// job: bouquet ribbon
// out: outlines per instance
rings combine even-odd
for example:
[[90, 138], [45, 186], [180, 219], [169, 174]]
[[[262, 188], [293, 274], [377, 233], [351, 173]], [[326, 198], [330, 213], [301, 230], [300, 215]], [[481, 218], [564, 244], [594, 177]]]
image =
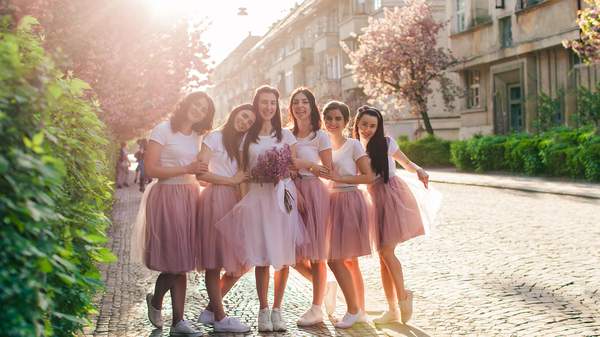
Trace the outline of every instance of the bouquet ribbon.
[[289, 214], [295, 202], [294, 198], [290, 191], [293, 190], [287, 185], [292, 183], [292, 180], [289, 178], [284, 178], [286, 179], [279, 180], [275, 188], [276, 197], [279, 209], [284, 213]]

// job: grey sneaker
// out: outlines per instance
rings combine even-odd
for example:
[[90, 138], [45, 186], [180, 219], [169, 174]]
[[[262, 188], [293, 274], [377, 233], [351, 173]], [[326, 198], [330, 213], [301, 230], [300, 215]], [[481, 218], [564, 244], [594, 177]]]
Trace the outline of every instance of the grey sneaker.
[[271, 315], [271, 320], [273, 328], [273, 331], [277, 331], [282, 332], [287, 330], [286, 323], [281, 314], [281, 310], [272, 310]]
[[215, 321], [214, 314], [213, 312], [205, 309], [200, 314], [197, 320], [200, 323], [208, 325], [213, 325]]
[[232, 317], [225, 317], [220, 321], [214, 321], [214, 332], [224, 332], [241, 333], [250, 332], [250, 327], [240, 322], [239, 319]]
[[196, 337], [201, 336], [203, 335], [201, 331], [199, 331], [192, 327], [189, 321], [184, 320], [180, 320], [176, 325], [171, 327], [170, 332], [170, 336], [191, 336]]
[[269, 308], [264, 308], [266, 309], [262, 309], [259, 311], [258, 320], [258, 331], [263, 332], [269, 332], [273, 331], [273, 325], [271, 321], [271, 314]]
[[148, 317], [150, 321], [156, 328], [161, 329], [162, 329], [163, 325], [162, 314], [161, 310], [156, 309], [152, 306], [151, 301], [153, 297], [153, 293], [148, 293], [146, 296], [147, 309], [148, 313]]

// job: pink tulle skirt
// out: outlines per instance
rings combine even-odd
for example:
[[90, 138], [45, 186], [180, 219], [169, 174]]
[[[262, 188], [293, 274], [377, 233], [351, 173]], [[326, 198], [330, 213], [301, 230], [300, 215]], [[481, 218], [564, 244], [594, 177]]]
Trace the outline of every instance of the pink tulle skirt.
[[400, 178], [395, 176], [390, 178], [387, 184], [381, 179], [368, 186], [368, 191], [371, 197], [372, 202], [371, 215], [371, 220], [375, 229], [373, 238], [375, 246], [378, 250], [385, 246], [395, 245], [421, 235], [425, 235], [425, 230], [421, 213], [416, 199], [406, 183]]
[[329, 207], [330, 193], [326, 185], [317, 177], [310, 176], [294, 180], [296, 186], [299, 194], [301, 194], [304, 200], [304, 211], [299, 212], [305, 225], [307, 237], [307, 243], [299, 248], [296, 254], [298, 260], [306, 259], [309, 260], [327, 260], [329, 253], [329, 247], [331, 228], [328, 218], [329, 214]]
[[329, 220], [331, 227], [331, 235], [329, 259], [333, 260], [350, 258], [368, 255], [371, 253], [371, 249], [370, 242], [371, 232], [366, 199], [361, 191], [357, 189], [347, 190], [349, 191], [332, 192], [330, 198], [330, 209]]
[[234, 247], [232, 256], [224, 261], [224, 268], [227, 273], [238, 274], [254, 266], [272, 266], [277, 270], [296, 263], [296, 250], [305, 243], [305, 232], [304, 225], [295, 204], [289, 213], [283, 206], [283, 199], [286, 188], [291, 195], [292, 200], [296, 200], [296, 188], [291, 179], [285, 179], [275, 185], [271, 183], [250, 183], [248, 192], [215, 226], [225, 240], [225, 244], [229, 247]]
[[137, 221], [134, 227], [132, 242], [132, 258], [146, 265], [148, 269], [169, 273], [183, 273], [195, 270], [197, 262], [197, 252], [199, 244], [198, 229], [198, 205], [200, 194], [200, 185], [191, 177], [181, 179], [177, 178], [168, 183], [159, 182], [151, 184], [147, 187], [141, 203]]
[[[231, 266], [235, 264], [237, 259], [233, 258], [235, 247], [228, 247], [221, 233], [216, 228], [217, 222], [223, 218], [226, 214], [232, 210], [238, 201], [238, 192], [236, 187], [210, 184], [202, 192], [200, 196], [198, 218], [201, 245], [199, 247], [197, 264], [197, 269], [220, 269], [227, 265]], [[237, 268], [242, 270], [241, 266]]]

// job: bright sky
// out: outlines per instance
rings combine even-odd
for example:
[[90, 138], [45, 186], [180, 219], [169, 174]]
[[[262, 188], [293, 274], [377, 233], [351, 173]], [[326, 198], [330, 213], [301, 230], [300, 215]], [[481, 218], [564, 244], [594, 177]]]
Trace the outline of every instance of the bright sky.
[[[151, 7], [160, 15], [166, 15], [182, 11], [188, 13], [192, 11], [200, 18], [207, 17], [211, 24], [205, 35], [205, 41], [211, 45], [210, 52], [212, 60], [218, 65], [230, 52], [234, 50], [247, 35], [249, 31], [254, 35], [263, 35], [274, 22], [284, 17], [297, 2], [301, 4], [302, 0], [146, 0]], [[240, 6], [247, 8], [248, 16], [238, 16]]]

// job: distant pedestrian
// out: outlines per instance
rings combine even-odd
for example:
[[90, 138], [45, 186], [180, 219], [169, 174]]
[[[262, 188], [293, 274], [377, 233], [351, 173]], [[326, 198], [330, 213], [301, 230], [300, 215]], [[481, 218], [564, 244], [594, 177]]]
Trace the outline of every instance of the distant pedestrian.
[[130, 162], [128, 158], [128, 155], [125, 142], [121, 142], [121, 148], [120, 146], [116, 167], [116, 188], [128, 187], [128, 177]]

